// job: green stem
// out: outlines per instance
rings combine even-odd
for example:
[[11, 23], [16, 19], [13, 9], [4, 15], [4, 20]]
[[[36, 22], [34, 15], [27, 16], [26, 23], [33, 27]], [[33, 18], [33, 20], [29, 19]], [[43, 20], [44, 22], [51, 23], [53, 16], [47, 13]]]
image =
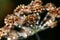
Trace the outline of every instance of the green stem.
[[40, 40], [40, 38], [38, 34], [36, 32], [36, 36], [37, 40]]

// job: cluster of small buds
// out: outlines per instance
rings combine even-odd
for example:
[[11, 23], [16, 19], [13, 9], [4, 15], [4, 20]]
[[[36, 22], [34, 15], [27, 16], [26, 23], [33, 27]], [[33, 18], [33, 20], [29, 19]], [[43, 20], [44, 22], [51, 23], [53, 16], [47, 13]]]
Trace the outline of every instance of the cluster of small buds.
[[45, 6], [45, 7], [47, 11], [51, 11], [57, 8], [56, 7], [53, 3], [47, 3]]
[[56, 9], [58, 13], [56, 14], [58, 14], [57, 17], [58, 18], [60, 18], [60, 7], [59, 7]]
[[12, 29], [8, 36], [7, 40], [17, 40], [18, 38], [18, 36], [17, 31], [13, 30]]
[[7, 34], [10, 30], [9, 26], [6, 26], [6, 25], [2, 28], [0, 28], [0, 40], [1, 38], [1, 37], [7, 35]]
[[11, 26], [15, 26], [19, 24], [22, 24], [23, 20], [24, 19], [20, 19], [22, 18], [14, 15], [7, 15], [7, 17], [3, 20], [5, 20], [5, 24]]
[[[55, 18], [60, 18], [60, 7], [57, 8], [57, 7], [53, 4], [52, 3], [48, 3], [46, 5], [42, 5], [43, 2], [41, 0], [36, 0], [31, 2], [30, 4], [27, 5], [27, 6], [26, 5], [20, 5], [14, 10], [14, 13], [6, 16], [6, 18], [4, 19], [5, 26], [1, 28], [0, 28], [0, 39], [2, 38], [2, 36], [6, 36], [7, 35], [7, 40], [18, 40], [19, 37], [21, 38], [21, 37], [27, 38], [28, 36], [30, 36], [36, 33], [35, 33], [37, 30], [39, 31], [45, 29], [46, 26], [47, 26], [47, 28], [54, 28], [57, 25], [57, 20]], [[44, 12], [46, 12], [46, 15], [43, 18], [41, 17], [44, 14]], [[18, 29], [16, 30], [16, 29], [14, 29], [16, 26]], [[16, 31], [19, 30], [19, 31]], [[51, 17], [49, 18], [49, 17]], [[47, 11], [47, 12], [46, 12]], [[42, 20], [42, 21], [41, 21]], [[39, 30], [38, 29], [39, 29]]]
[[60, 17], [60, 13], [59, 10], [60, 12], [59, 8], [57, 8], [51, 11], [49, 11], [51, 16], [56, 18], [57, 16], [57, 18]]
[[57, 23], [57, 21], [48, 20], [46, 23], [48, 26], [49, 27], [53, 28], [56, 27]]
[[43, 6], [39, 4], [43, 3], [39, 0], [38, 1], [34, 1], [30, 3], [32, 4], [25, 6], [26, 5], [21, 5], [17, 7], [14, 11], [14, 14], [18, 15], [18, 14], [22, 15], [20, 14], [25, 14], [26, 13], [27, 14], [37, 12], [37, 11], [41, 13], [44, 11], [42, 10], [45, 10]]
[[48, 13], [50, 13], [52, 17], [57, 17], [59, 15], [60, 18], [60, 7], [56, 8], [56, 6], [55, 5], [51, 3], [47, 3], [45, 6], [46, 10], [50, 12]]
[[37, 22], [38, 18], [39, 17], [35, 14], [31, 14], [33, 15], [28, 15], [25, 20], [24, 22], [24, 26], [25, 25], [29, 26], [29, 24], [33, 24], [33, 25]]

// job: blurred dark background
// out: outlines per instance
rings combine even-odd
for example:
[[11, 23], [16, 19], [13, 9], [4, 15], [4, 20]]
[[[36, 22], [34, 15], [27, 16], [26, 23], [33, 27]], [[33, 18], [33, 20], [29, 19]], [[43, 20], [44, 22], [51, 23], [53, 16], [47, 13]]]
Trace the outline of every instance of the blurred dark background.
[[[25, 4], [26, 5], [30, 3], [32, 1], [30, 0], [0, 0], [0, 27], [2, 27], [6, 24], [4, 24], [4, 19], [7, 14], [12, 14], [14, 9], [19, 5], [21, 4]], [[58, 26], [52, 29], [49, 28], [49, 29], [39, 32], [38, 33], [39, 36], [41, 40], [60, 40], [60, 32], [59, 34], [60, 30], [60, 26], [58, 22]], [[41, 0], [43, 1], [43, 5], [45, 5], [47, 3], [51, 2], [55, 4], [57, 8], [58, 7], [60, 6], [60, 0]], [[37, 40], [36, 36], [34, 35], [32, 36], [27, 38], [26, 40]]]

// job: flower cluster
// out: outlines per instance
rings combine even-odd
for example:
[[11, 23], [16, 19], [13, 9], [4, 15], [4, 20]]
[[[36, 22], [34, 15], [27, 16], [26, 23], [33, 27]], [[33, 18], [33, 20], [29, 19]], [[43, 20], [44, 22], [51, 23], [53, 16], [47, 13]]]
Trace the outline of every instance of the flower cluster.
[[[20, 38], [20, 39], [27, 38], [28, 36], [30, 36], [41, 30], [43, 30], [48, 28], [53, 28], [56, 27], [58, 21], [56, 20], [56, 18], [60, 18], [60, 7], [58, 7], [58, 8], [53, 4], [52, 3], [48, 3], [46, 5], [42, 5], [44, 3], [41, 0], [35, 0], [35, 1], [33, 1], [31, 3], [27, 5], [20, 5], [18, 7], [16, 7], [16, 9], [14, 10], [13, 14], [7, 15], [6, 18], [4, 19], [5, 26], [1, 28], [0, 28], [0, 39], [2, 39], [3, 36], [5, 36], [5, 38], [7, 38], [7, 40], [18, 40]], [[45, 15], [44, 14], [45, 14]], [[44, 16], [43, 15], [44, 15]], [[42, 17], [43, 16], [43, 17]]]

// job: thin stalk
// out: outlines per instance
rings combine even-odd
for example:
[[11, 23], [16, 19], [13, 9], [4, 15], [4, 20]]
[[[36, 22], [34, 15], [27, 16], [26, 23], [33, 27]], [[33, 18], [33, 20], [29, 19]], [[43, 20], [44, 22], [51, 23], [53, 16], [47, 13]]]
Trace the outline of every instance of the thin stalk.
[[36, 32], [35, 36], [36, 35], [37, 40], [40, 40], [40, 38], [38, 34]]

